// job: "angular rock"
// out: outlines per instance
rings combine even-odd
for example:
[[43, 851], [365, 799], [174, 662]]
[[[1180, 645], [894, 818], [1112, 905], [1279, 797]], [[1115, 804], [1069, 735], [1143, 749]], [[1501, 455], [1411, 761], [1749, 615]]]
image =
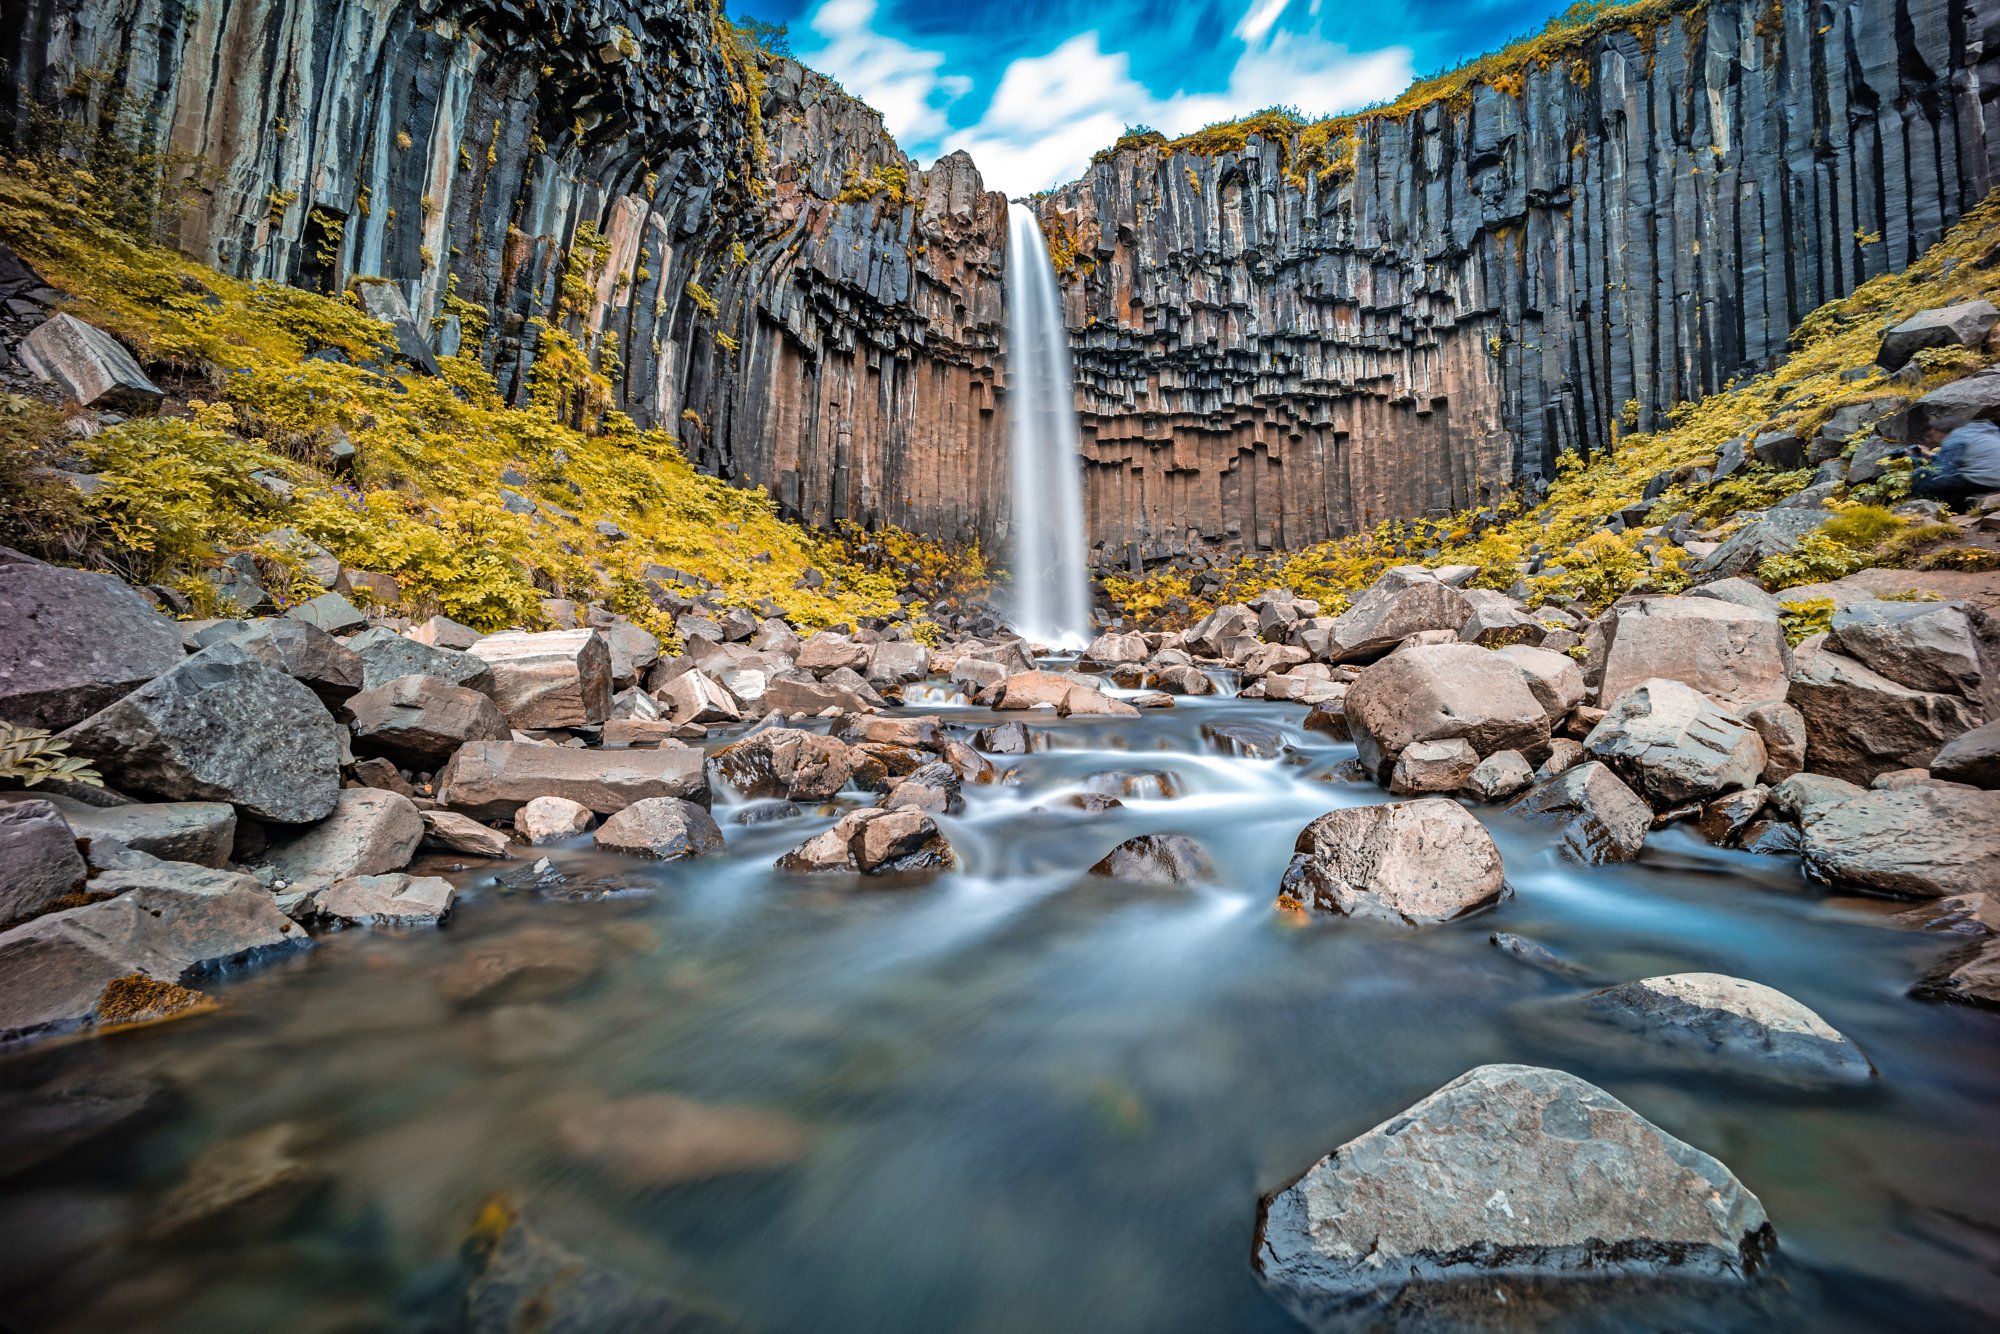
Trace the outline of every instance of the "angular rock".
[[144, 414], [157, 409], [165, 394], [147, 378], [130, 353], [112, 335], [66, 313], [57, 313], [36, 327], [17, 346], [22, 362], [39, 378], [57, 384], [80, 406], [102, 410]]
[[1002, 755], [1026, 755], [1032, 748], [1030, 733], [1023, 723], [1010, 721], [981, 728], [974, 735], [974, 745], [984, 752]]
[[1927, 768], [1945, 744], [1970, 730], [1980, 721], [1967, 702], [1958, 696], [1911, 690], [1840, 654], [1803, 644], [1798, 651], [1789, 701], [1803, 714], [1807, 739], [1806, 760], [1812, 771], [1866, 785], [1878, 774], [1904, 768]]
[[421, 843], [426, 829], [420, 812], [410, 800], [392, 792], [368, 788], [343, 789], [330, 816], [305, 830], [270, 847], [263, 859], [293, 885], [325, 884], [350, 877], [380, 875], [406, 867]]
[[439, 778], [440, 802], [480, 820], [504, 820], [539, 796], [565, 797], [600, 815], [614, 814], [635, 802], [654, 797], [676, 797], [705, 804], [709, 793], [704, 756], [699, 750], [635, 749], [608, 751], [498, 741], [469, 743], [461, 747]]
[[472, 654], [441, 645], [434, 646], [381, 626], [353, 636], [346, 645], [363, 659], [363, 689], [377, 689], [393, 681], [411, 675], [427, 675], [448, 684], [491, 694], [494, 675], [486, 662]]
[[865, 675], [866, 680], [873, 686], [884, 687], [901, 685], [921, 680], [930, 673], [930, 652], [923, 644], [898, 640], [886, 640], [870, 647]]
[[589, 829], [594, 819], [592, 809], [565, 797], [541, 796], [526, 802], [514, 815], [515, 829], [529, 845], [538, 845], [565, 840], [581, 834]]
[[512, 844], [505, 834], [455, 812], [440, 810], [424, 810], [421, 814], [427, 841], [467, 855], [499, 859], [512, 857]]
[[1216, 874], [1213, 863], [1200, 843], [1191, 838], [1176, 834], [1150, 834], [1137, 836], [1119, 844], [1090, 868], [1090, 875], [1141, 884], [1162, 885], [1180, 885], [1212, 880]]
[[1587, 690], [1583, 672], [1577, 662], [1563, 653], [1525, 645], [1510, 645], [1497, 650], [1498, 655], [1522, 671], [1531, 689], [1552, 721], [1564, 718], [1584, 702]]
[[492, 698], [513, 727], [528, 729], [590, 726], [600, 724], [610, 716], [612, 673], [610, 653], [603, 636], [593, 629], [543, 632], [512, 632], [484, 637], [468, 651], [487, 665], [493, 674]]
[[963, 809], [959, 775], [952, 766], [940, 759], [921, 765], [898, 782], [890, 793], [878, 804], [889, 810], [916, 809], [935, 814], [955, 814]]
[[780, 857], [775, 864], [781, 870], [804, 873], [845, 872], [873, 875], [935, 871], [953, 866], [956, 856], [929, 815], [915, 808], [895, 811], [871, 808], [847, 813], [833, 827]]
[[0, 721], [59, 731], [108, 706], [181, 663], [185, 659], [180, 627], [157, 611], [141, 594], [111, 575], [68, 569], [22, 558], [0, 562]]
[[1481, 756], [1503, 749], [1531, 750], [1549, 740], [1550, 719], [1523, 670], [1498, 653], [1469, 645], [1443, 644], [1402, 650], [1364, 670], [1345, 696], [1345, 715], [1362, 763], [1380, 783], [1387, 780], [1402, 749], [1414, 742], [1463, 738]]
[[1372, 917], [1418, 925], [1447, 921], [1497, 901], [1507, 892], [1498, 848], [1478, 820], [1457, 803], [1439, 797], [1414, 801], [1340, 809], [1318, 818], [1301, 833], [1280, 888], [1280, 897], [1307, 908], [1349, 916]]
[[1538, 784], [1507, 809], [1509, 813], [1535, 823], [1559, 825], [1564, 849], [1579, 861], [1592, 865], [1631, 860], [1639, 855], [1652, 822], [1652, 809], [1603, 763], [1589, 761]]
[[1188, 652], [1235, 662], [1257, 645], [1258, 639], [1259, 617], [1249, 607], [1239, 604], [1229, 604], [1218, 608], [1188, 631], [1184, 641]]
[[331, 635], [360, 630], [368, 624], [368, 617], [340, 592], [326, 592], [291, 608], [285, 613], [288, 618]]
[[1475, 608], [1464, 593], [1435, 579], [1426, 571], [1391, 571], [1353, 602], [1352, 606], [1333, 621], [1323, 659], [1330, 662], [1366, 662], [1383, 656], [1412, 634], [1428, 631], [1450, 632], [1454, 639], [1473, 617]]
[[796, 665], [799, 670], [822, 676], [838, 669], [860, 670], [866, 666], [869, 658], [869, 646], [855, 642], [848, 636], [821, 630], [806, 639], [795, 656]]
[[865, 752], [835, 738], [798, 729], [767, 728], [718, 751], [713, 758], [719, 779], [742, 796], [754, 798], [779, 798], [807, 802], [826, 801], [858, 777], [866, 777], [877, 764]]
[[1979, 944], [1950, 954], [1913, 988], [1911, 994], [1922, 999], [1963, 1003], [2000, 1009], [2000, 942], [1990, 938]]
[[1743, 711], [1742, 719], [1756, 730], [1766, 749], [1766, 763], [1762, 779], [1766, 783], [1780, 782], [1802, 771], [1805, 763], [1807, 736], [1803, 714], [1794, 705], [1782, 702], [1763, 702]]
[[[660, 691], [661, 702], [667, 707], [668, 715], [677, 723], [735, 722], [741, 719], [741, 711], [734, 695], [700, 669], [694, 669], [677, 676]], [[756, 693], [760, 698], [765, 692], [761, 687]]]
[[1649, 1275], [1678, 1271], [1703, 1278], [1748, 1276], [1775, 1244], [1763, 1206], [1721, 1163], [1664, 1132], [1601, 1090], [1567, 1073], [1525, 1066], [1489, 1065], [1471, 1071], [1389, 1120], [1337, 1149], [1260, 1206], [1254, 1265], [1273, 1295], [1310, 1327], [1373, 1323], [1363, 1307], [1423, 1309], [1426, 1290], [1456, 1282], [1489, 1287], [1496, 1279]]
[[67, 797], [53, 796], [46, 799], [60, 811], [77, 838], [94, 844], [100, 841], [127, 847], [160, 859], [215, 868], [226, 866], [234, 846], [237, 822], [234, 808], [223, 802], [138, 803], [114, 806], [93, 806]]
[[595, 844], [605, 850], [661, 860], [672, 860], [720, 850], [725, 845], [722, 832], [706, 808], [675, 798], [653, 798], [640, 801], [609, 817], [594, 833]]
[[1754, 785], [1766, 767], [1767, 755], [1759, 732], [1721, 711], [1701, 693], [1677, 681], [1656, 678], [1636, 685], [1619, 698], [1583, 744], [1589, 754], [1606, 763], [1631, 786], [1663, 809]]
[[1583, 1007], [1594, 1016], [1636, 1029], [1653, 1040], [1703, 1053], [1721, 1052], [1754, 1068], [1816, 1081], [1866, 1082], [1875, 1072], [1857, 1046], [1807, 1007], [1783, 993], [1758, 983], [1715, 973], [1685, 973], [1643, 979], [1608, 988], [1583, 999]]
[[1886, 791], [1868, 791], [1820, 809], [1810, 824], [1803, 822], [1803, 865], [1810, 876], [1833, 883], [1901, 897], [1934, 898], [1987, 890], [2000, 882], [2000, 793], [1941, 784]]
[[1640, 682], [1659, 677], [1676, 680], [1727, 706], [1740, 706], [1786, 698], [1789, 666], [1782, 624], [1776, 615], [1716, 599], [1688, 597], [1645, 597], [1621, 607], [1609, 616], [1598, 699], [1615, 701]]
[[307, 687], [228, 642], [204, 650], [63, 733], [72, 754], [90, 758], [112, 783], [124, 790], [176, 800], [225, 800], [259, 818], [284, 823], [304, 823], [319, 819], [332, 810], [339, 783], [341, 733], [323, 704]]
[[316, 626], [297, 619], [272, 618], [254, 621], [226, 638], [255, 658], [293, 677], [312, 689], [329, 710], [337, 710], [364, 687], [365, 666], [360, 656]]
[[1149, 656], [1145, 638], [1136, 632], [1107, 632], [1094, 639], [1081, 656], [1083, 662], [1103, 667], [1109, 667], [1121, 664], [1142, 662]]
[[1419, 741], [1407, 746], [1398, 757], [1389, 784], [1390, 792], [1400, 795], [1455, 792], [1465, 786], [1481, 762], [1478, 754], [1468, 742], [1460, 737], [1440, 741]]
[[441, 877], [413, 877], [398, 872], [344, 878], [313, 894], [313, 909], [318, 916], [351, 925], [398, 926], [436, 925], [448, 916], [456, 893], [451, 883]]
[[1855, 660], [1888, 679], [1913, 690], [1955, 694], [1977, 701], [1984, 687], [1991, 635], [1985, 616], [1963, 602], [1929, 603], [1867, 600], [1850, 602], [1835, 609], [1826, 646]]
[[81, 890], [89, 873], [73, 832], [62, 811], [49, 801], [33, 799], [0, 805], [0, 928], [40, 915]]
[[1525, 790], [1535, 782], [1534, 773], [1524, 757], [1518, 751], [1504, 750], [1495, 753], [1479, 763], [1465, 779], [1463, 790], [1483, 801], [1491, 802], [1504, 800]]
[[489, 696], [424, 675], [411, 675], [356, 694], [346, 705], [353, 720], [353, 748], [358, 754], [384, 756], [405, 767], [429, 772], [450, 759], [460, 746], [471, 741], [505, 741], [512, 735], [507, 720]]
[[1705, 840], [1720, 846], [1730, 844], [1763, 813], [1768, 803], [1769, 790], [1761, 785], [1719, 797], [1705, 804], [1696, 822], [1698, 831]]
[[1990, 301], [1979, 299], [1918, 312], [1883, 333], [1876, 361], [1885, 370], [1892, 372], [1900, 369], [1922, 350], [1947, 347], [1979, 348], [2000, 317], [2000, 313]]
[[461, 652], [467, 650], [482, 637], [481, 632], [441, 615], [433, 615], [410, 629], [406, 637], [423, 645]]
[[2000, 789], [2000, 722], [1983, 725], [1961, 735], [1940, 749], [1929, 765], [1932, 776], [1938, 780], [1966, 784], [1987, 789]]
[[621, 619], [602, 629], [610, 662], [613, 690], [623, 690], [634, 685], [642, 679], [647, 671], [661, 657], [661, 644], [655, 636], [636, 625]]

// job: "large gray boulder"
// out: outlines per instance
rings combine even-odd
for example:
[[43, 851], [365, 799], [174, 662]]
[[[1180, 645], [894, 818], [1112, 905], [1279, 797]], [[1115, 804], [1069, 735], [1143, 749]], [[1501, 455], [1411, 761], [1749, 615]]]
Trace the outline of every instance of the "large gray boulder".
[[868, 808], [845, 814], [834, 826], [777, 859], [777, 869], [800, 873], [850, 872], [865, 875], [904, 874], [942, 870], [955, 864], [955, 854], [930, 815], [920, 810]]
[[106, 870], [92, 882], [92, 892], [107, 896], [99, 901], [41, 916], [0, 934], [0, 1042], [59, 1033], [118, 1016], [120, 993], [113, 985], [135, 976], [177, 986], [193, 982], [210, 971], [306, 944], [306, 935], [278, 909], [272, 895], [250, 876], [167, 862], [128, 852], [123, 865]]
[[430, 771], [449, 759], [463, 744], [473, 741], [503, 741], [512, 736], [506, 719], [490, 697], [477, 691], [448, 684], [428, 675], [411, 675], [354, 695], [347, 706], [353, 721], [353, 748], [358, 755], [380, 755], [408, 768]]
[[1564, 653], [1517, 643], [1498, 649], [1496, 654], [1522, 671], [1530, 688], [1553, 723], [1562, 719], [1585, 700], [1587, 689], [1583, 671], [1576, 661]]
[[1822, 507], [1801, 505], [1794, 507], [1776, 507], [1748, 515], [1745, 523], [1723, 541], [1717, 549], [1701, 560], [1697, 568], [1699, 573], [1732, 576], [1754, 572], [1764, 559], [1793, 552], [1808, 535], [1817, 531], [1831, 515]]
[[519, 728], [553, 728], [601, 725], [610, 715], [612, 669], [609, 650], [601, 633], [588, 629], [544, 632], [513, 632], [486, 636], [469, 650], [493, 671], [492, 696], [511, 724]]
[[869, 774], [877, 764], [864, 750], [835, 738], [800, 729], [768, 728], [716, 752], [714, 762], [719, 780], [742, 796], [814, 802], [827, 800], [859, 777]]
[[1365, 1308], [1408, 1303], [1421, 1309], [1426, 1288], [1573, 1276], [1599, 1283], [1608, 1275], [1743, 1278], [1754, 1271], [1775, 1242], [1762, 1204], [1722, 1163], [1666, 1133], [1602, 1090], [1565, 1072], [1517, 1065], [1489, 1065], [1472, 1070], [1410, 1108], [1337, 1149], [1261, 1204], [1254, 1265], [1270, 1292], [1306, 1324], [1321, 1328], [1372, 1325]]
[[135, 359], [114, 336], [67, 313], [57, 313], [38, 326], [23, 339], [17, 348], [22, 362], [39, 378], [59, 385], [78, 405], [99, 410], [146, 413], [157, 409], [165, 394], [145, 376]]
[[89, 870], [78, 848], [75, 834], [58, 808], [47, 800], [24, 800], [0, 806], [0, 927], [40, 915], [82, 888]]
[[719, 850], [725, 845], [722, 832], [706, 808], [677, 798], [653, 798], [640, 801], [611, 816], [594, 832], [597, 846], [610, 851], [662, 860], [674, 860]]
[[1784, 993], [1755, 982], [1714, 973], [1685, 973], [1647, 978], [1611, 987], [1584, 998], [1584, 1009], [1596, 1017], [1638, 1031], [1650, 1039], [1698, 1055], [1720, 1052], [1750, 1070], [1810, 1081], [1861, 1082], [1873, 1077], [1873, 1067], [1857, 1046], [1810, 1009]]
[[1334, 619], [1323, 656], [1330, 662], [1364, 662], [1383, 656], [1412, 634], [1449, 631], [1455, 638], [1474, 616], [1475, 607], [1463, 592], [1442, 582], [1425, 570], [1402, 568], [1391, 570], [1352, 603], [1348, 610]]
[[1342, 809], [1321, 816], [1300, 833], [1280, 887], [1280, 899], [1307, 909], [1421, 925], [1449, 920], [1499, 900], [1506, 892], [1500, 853], [1477, 819], [1455, 802], [1440, 797]]
[[1639, 855], [1652, 822], [1652, 809], [1605, 765], [1594, 760], [1567, 769], [1539, 783], [1508, 808], [1509, 813], [1534, 823], [1559, 826], [1563, 848], [1573, 858], [1590, 865], [1632, 860]]
[[1806, 762], [1811, 771], [1866, 785], [1881, 773], [1908, 768], [1927, 768], [1944, 744], [1971, 730], [1981, 720], [1967, 701], [1956, 695], [1914, 690], [1875, 672], [1858, 661], [1808, 641], [1798, 649], [1789, 700], [1803, 716], [1807, 738]]
[[1913, 898], [1937, 898], [1989, 889], [2000, 882], [2000, 793], [1948, 785], [1925, 784], [1893, 790], [1868, 791], [1820, 808], [1803, 830], [1803, 856], [1805, 871], [1818, 879], [1875, 892]]
[[1893, 372], [1902, 368], [1920, 351], [1933, 348], [1956, 347], [1978, 348], [2000, 318], [2000, 313], [1990, 301], [1979, 299], [1917, 312], [1883, 333], [1876, 360], [1883, 369]]
[[1092, 876], [1150, 885], [1180, 885], [1211, 880], [1216, 870], [1204, 848], [1195, 840], [1184, 835], [1170, 834], [1139, 835], [1121, 842], [1089, 869]]
[[88, 757], [116, 788], [169, 799], [226, 801], [259, 818], [280, 823], [309, 823], [330, 813], [338, 791], [341, 739], [338, 727], [316, 694], [289, 675], [261, 662], [236, 645], [226, 642], [211, 646], [63, 733], [72, 754]]
[[1703, 694], [1677, 681], [1656, 678], [1637, 684], [1620, 697], [1583, 742], [1586, 752], [1609, 765], [1623, 780], [1663, 809], [1756, 784], [1767, 763], [1766, 751], [1758, 731], [1722, 711]]
[[1955, 694], [1977, 702], [1985, 686], [1993, 633], [1987, 616], [1963, 601], [1935, 603], [1871, 600], [1840, 605], [1833, 614], [1827, 646], [1897, 683], [1914, 690]]
[[1956, 738], [1939, 751], [1929, 766], [1933, 778], [1990, 789], [2000, 789], [2000, 722], [1984, 724]]
[[1453, 643], [1414, 647], [1397, 652], [1363, 670], [1345, 696], [1345, 716], [1362, 764], [1380, 782], [1387, 782], [1403, 749], [1414, 742], [1463, 738], [1482, 756], [1504, 749], [1530, 751], [1549, 741], [1551, 718], [1522, 668], [1496, 651]]
[[1183, 639], [1188, 652], [1233, 662], [1252, 651], [1259, 643], [1260, 623], [1257, 613], [1242, 604], [1228, 604], [1217, 609], [1189, 630]]
[[103, 865], [99, 844], [121, 845], [163, 860], [221, 869], [229, 860], [234, 846], [237, 822], [234, 808], [223, 802], [130, 803], [111, 806], [92, 805], [69, 797], [53, 795], [45, 800], [59, 810], [76, 837], [92, 844], [91, 859]]
[[48, 565], [0, 550], [0, 721], [59, 731], [104, 708], [179, 664], [185, 657], [180, 627], [157, 611], [145, 597], [113, 576]]
[[321, 629], [300, 619], [269, 618], [253, 621], [225, 638], [259, 660], [286, 673], [311, 688], [330, 710], [336, 710], [364, 686], [365, 666], [360, 656]]
[[491, 693], [494, 678], [487, 662], [466, 652], [426, 643], [384, 627], [378, 627], [360, 632], [347, 641], [348, 648], [362, 658], [364, 671], [363, 689], [375, 689], [408, 675], [428, 675], [448, 684]]
[[310, 914], [350, 926], [415, 926], [436, 925], [448, 916], [455, 898], [455, 890], [448, 880], [435, 876], [414, 877], [399, 872], [345, 877], [311, 895]]
[[565, 797], [600, 815], [611, 815], [638, 801], [653, 797], [675, 797], [706, 804], [709, 793], [704, 756], [696, 749], [587, 750], [528, 742], [471, 742], [461, 747], [439, 778], [440, 801], [447, 806], [482, 820], [508, 819], [526, 803], [543, 796]]
[[1776, 614], [1712, 598], [1680, 597], [1643, 597], [1621, 605], [1605, 618], [1601, 676], [1596, 682], [1599, 700], [1614, 701], [1639, 683], [1656, 678], [1674, 679], [1730, 707], [1786, 698], [1789, 664], [1782, 624]]
[[268, 848], [263, 859], [293, 885], [315, 885], [358, 876], [373, 876], [399, 870], [410, 863], [426, 832], [420, 811], [410, 799], [394, 792], [370, 788], [342, 789], [334, 811], [323, 821]]

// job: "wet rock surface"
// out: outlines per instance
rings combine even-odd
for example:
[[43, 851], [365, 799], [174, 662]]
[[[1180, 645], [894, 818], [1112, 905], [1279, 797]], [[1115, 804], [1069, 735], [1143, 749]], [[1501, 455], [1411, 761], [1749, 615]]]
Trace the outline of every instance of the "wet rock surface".
[[1197, 841], [1180, 834], [1138, 835], [1116, 846], [1090, 868], [1090, 875], [1142, 884], [1161, 885], [1180, 885], [1213, 880], [1216, 869], [1207, 852]]
[[1445, 921], [1497, 901], [1505, 891], [1500, 855], [1491, 837], [1470, 813], [1450, 800], [1430, 799], [1340, 810], [1321, 817], [1300, 834], [1293, 859], [1282, 881], [1279, 894], [1308, 908], [1350, 916], [1385, 918], [1416, 926]]
[[1582, 1003], [1591, 1014], [1634, 1030], [1649, 1039], [1698, 1054], [1715, 1053], [1732, 1060], [1738, 1069], [1803, 1080], [1842, 1083], [1866, 1082], [1875, 1071], [1857, 1046], [1806, 1006], [1776, 990], [1748, 980], [1711, 973], [1683, 973], [1623, 983], [1591, 995]]

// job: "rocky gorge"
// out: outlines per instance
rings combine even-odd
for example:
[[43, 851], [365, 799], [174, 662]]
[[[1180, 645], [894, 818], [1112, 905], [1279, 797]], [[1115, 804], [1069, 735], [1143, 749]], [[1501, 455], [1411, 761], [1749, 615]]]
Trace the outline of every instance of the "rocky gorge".
[[[0, 483], [9, 501], [0, 564], [0, 1210], [0, 1318], [26, 1328], [1152, 1328], [1989, 1326], [2000, 957], [2000, 493], [1913, 499], [1910, 451], [1938, 431], [2000, 419], [2000, 222], [1984, 187], [1977, 9], [1858, 8], [1817, 27], [1779, 7], [1643, 5], [1522, 55], [1522, 76], [1349, 122], [1354, 148], [1269, 120], [1198, 143], [1123, 142], [1039, 206], [1067, 287], [1096, 539], [1148, 578], [1100, 581], [1094, 638], [1074, 654], [1023, 639], [966, 539], [1005, 531], [1001, 202], [962, 157], [917, 172], [863, 107], [706, 9], [675, 4], [145, 10], [29, 5], [18, 131], [53, 92], [162, 140], [134, 160], [92, 138], [0, 168]], [[127, 225], [103, 181], [201, 160], [170, 248]], [[1712, 226], [1741, 239], [1768, 208], [1819, 267], [1707, 263]], [[1687, 320], [1603, 314], [1593, 302], [1650, 286], [1687, 304]], [[1377, 469], [1275, 471], [1313, 431]], [[272, 75], [225, 89], [189, 76], [201, 53]], [[1692, 182], [1670, 207], [1644, 179]]]

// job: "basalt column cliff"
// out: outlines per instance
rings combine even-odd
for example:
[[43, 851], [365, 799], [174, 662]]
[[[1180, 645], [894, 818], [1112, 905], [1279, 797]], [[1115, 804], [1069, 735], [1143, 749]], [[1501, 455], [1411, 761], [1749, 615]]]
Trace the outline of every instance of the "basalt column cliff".
[[2000, 91], [2000, 9], [1968, 0], [1867, 0], [1837, 5], [1715, 0], [1640, 8], [1638, 18], [1453, 87], [1425, 103], [1362, 116], [1322, 137], [1204, 133], [1170, 145], [1131, 138], [1041, 205], [1044, 224], [1066, 255], [1093, 538], [1119, 553], [1293, 547], [1389, 519], [1478, 506], [1523, 480], [1549, 476], [1559, 451], [1590, 451], [1771, 360], [1801, 317], [1872, 276], [1904, 267], [1993, 186], [2000, 148], [1992, 100]]
[[36, 106], [156, 147], [199, 184], [176, 238], [184, 250], [227, 271], [326, 289], [386, 278], [407, 302], [417, 330], [444, 353], [476, 338], [505, 393], [526, 399], [546, 326], [575, 336], [612, 382], [616, 407], [677, 431], [689, 456], [710, 472], [767, 485], [788, 511], [814, 524], [890, 522], [952, 539], [997, 532], [1006, 501], [1005, 421], [996, 420], [994, 362], [1003, 327], [1005, 205], [961, 155], [920, 173], [883, 131], [879, 115], [816, 74], [758, 51], [702, 0], [389, 0], [195, 4], [185, 0], [29, 0], [0, 37], [13, 64], [22, 132]]

